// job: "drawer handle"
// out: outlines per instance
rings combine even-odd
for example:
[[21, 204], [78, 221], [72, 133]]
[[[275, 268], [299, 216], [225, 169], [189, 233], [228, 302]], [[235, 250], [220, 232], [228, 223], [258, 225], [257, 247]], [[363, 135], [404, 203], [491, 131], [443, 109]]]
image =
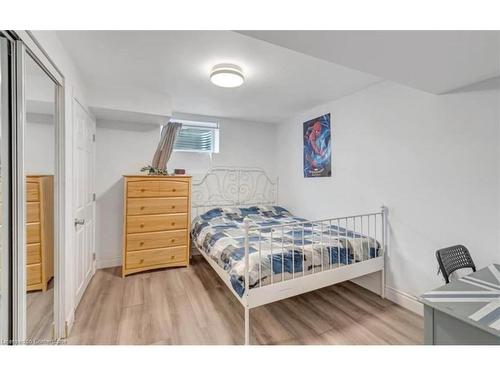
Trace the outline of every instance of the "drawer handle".
[[140, 228], [143, 228], [144, 226], [144, 224], [140, 224]]
[[142, 187], [141, 192], [145, 192], [145, 189], [143, 188]]
[[173, 204], [171, 208], [174, 209], [175, 209], [176, 206], [174, 205]]
[[171, 257], [171, 259], [172, 261], [175, 257], [173, 254]]
[[171, 239], [171, 242], [174, 243], [175, 241], [175, 239]]
[[140, 259], [140, 263], [139, 261], [140, 264], [144, 263], [144, 259]]
[[140, 246], [143, 246], [144, 244], [144, 242], [142, 240], [140, 243]]
[[172, 192], [176, 192], [176, 191], [175, 187], [173, 190], [172, 188]]
[[175, 222], [172, 222], [171, 225], [174, 226], [175, 226]]
[[146, 207], [142, 206], [141, 205], [140, 210], [144, 210], [144, 208]]

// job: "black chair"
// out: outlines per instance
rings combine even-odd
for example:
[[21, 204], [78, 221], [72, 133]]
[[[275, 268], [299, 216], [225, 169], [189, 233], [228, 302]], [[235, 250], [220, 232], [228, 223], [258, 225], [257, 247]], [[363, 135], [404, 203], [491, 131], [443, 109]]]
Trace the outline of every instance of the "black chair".
[[468, 250], [465, 246], [461, 245], [457, 245], [450, 247], [441, 249], [436, 251], [437, 260], [439, 264], [439, 270], [443, 275], [445, 279], [446, 283], [449, 283], [449, 276], [455, 271], [459, 269], [466, 268], [471, 268], [475, 273], [476, 268]]

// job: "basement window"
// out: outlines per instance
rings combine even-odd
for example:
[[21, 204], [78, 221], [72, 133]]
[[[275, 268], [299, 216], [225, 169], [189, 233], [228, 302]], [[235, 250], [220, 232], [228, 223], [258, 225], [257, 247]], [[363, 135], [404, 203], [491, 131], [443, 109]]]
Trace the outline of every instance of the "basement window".
[[206, 153], [219, 153], [219, 127], [218, 123], [193, 121], [178, 119], [172, 119], [171, 122], [177, 122], [182, 123], [182, 127], [177, 136], [173, 149], [174, 151]]

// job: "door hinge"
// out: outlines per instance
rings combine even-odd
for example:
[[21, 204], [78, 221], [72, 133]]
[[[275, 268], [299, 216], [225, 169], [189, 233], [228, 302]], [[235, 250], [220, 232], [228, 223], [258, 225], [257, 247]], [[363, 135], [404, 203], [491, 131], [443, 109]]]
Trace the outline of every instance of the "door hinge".
[[93, 193], [93, 200], [95, 203], [96, 199], [96, 193]]
[[94, 143], [96, 140], [96, 134], [93, 134], [92, 138]]
[[93, 257], [92, 255], [93, 259], [94, 262], [96, 259], [96, 253], [93, 253]]

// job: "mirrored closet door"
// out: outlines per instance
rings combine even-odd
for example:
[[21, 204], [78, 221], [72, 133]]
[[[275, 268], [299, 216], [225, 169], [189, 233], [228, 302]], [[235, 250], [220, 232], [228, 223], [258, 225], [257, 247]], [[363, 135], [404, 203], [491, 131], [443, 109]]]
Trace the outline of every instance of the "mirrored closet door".
[[9, 208], [9, 203], [10, 199], [9, 194], [10, 148], [10, 131], [9, 127], [10, 121], [10, 92], [9, 75], [10, 63], [9, 50], [12, 45], [4, 36], [0, 35], [0, 344], [6, 344], [9, 337], [9, 267], [9, 251], [10, 247], [9, 234], [10, 219]]
[[26, 190], [26, 206], [25, 215], [26, 237], [25, 269], [26, 275], [26, 335], [27, 343], [44, 344], [50, 343], [53, 339], [54, 319], [54, 287], [55, 283], [54, 274], [55, 267], [54, 216], [55, 207], [54, 184], [56, 148], [56, 99], [57, 85], [30, 55], [26, 53], [25, 61], [24, 97], [25, 101], [24, 156], [24, 167]]

